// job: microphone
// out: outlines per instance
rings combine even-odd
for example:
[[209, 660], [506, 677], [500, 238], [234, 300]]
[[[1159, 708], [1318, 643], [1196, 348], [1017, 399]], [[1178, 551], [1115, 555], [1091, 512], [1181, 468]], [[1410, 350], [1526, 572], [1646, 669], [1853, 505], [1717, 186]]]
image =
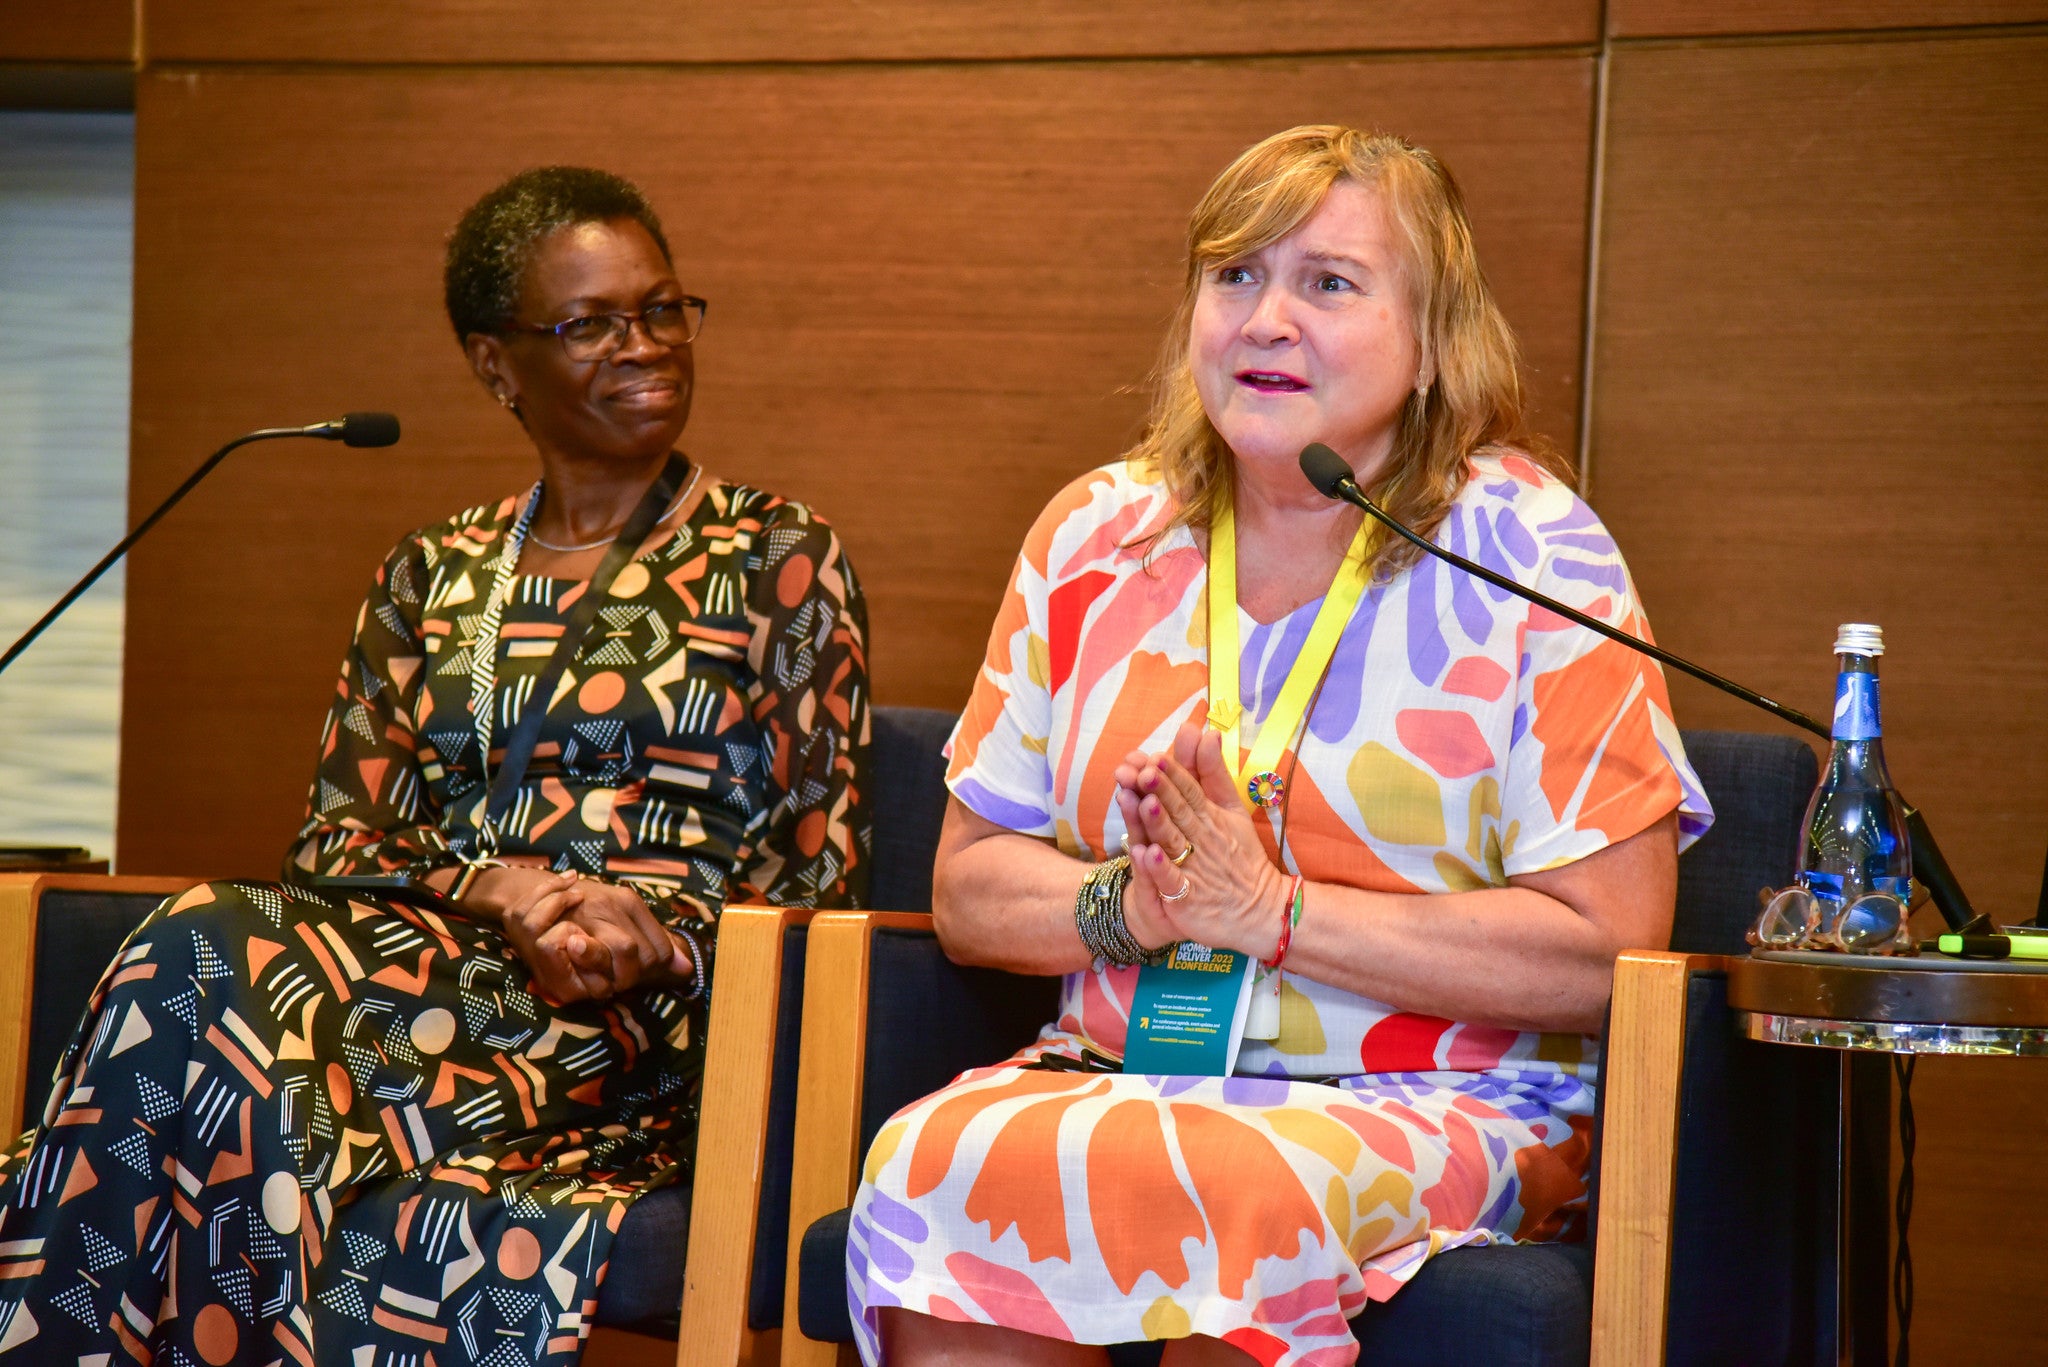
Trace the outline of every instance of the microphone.
[[0, 656], [0, 671], [6, 670], [71, 604], [79, 598], [176, 504], [234, 449], [257, 441], [294, 437], [310, 437], [340, 441], [351, 447], [379, 447], [393, 445], [400, 436], [399, 420], [392, 414], [377, 412], [352, 412], [332, 421], [297, 427], [267, 428], [244, 434], [220, 447], [107, 553], [31, 627]]
[[[1361, 491], [1346, 461], [1324, 443], [1310, 443], [1300, 454], [1299, 465], [1310, 484], [1326, 497], [1351, 503], [1426, 553], [1589, 630], [1683, 672], [1832, 743], [1832, 729], [1804, 713], [1777, 702], [1642, 639], [1585, 614], [1493, 570], [1434, 544], [1391, 516]], [[1924, 886], [1951, 930], [1962, 930], [1978, 918], [1920, 812], [1901, 793], [1912, 849], [1915, 879]]]
[[400, 435], [399, 421], [394, 414], [380, 412], [350, 412], [337, 419], [296, 429], [296, 434], [316, 438], [341, 441], [349, 447], [386, 447], [396, 443]]

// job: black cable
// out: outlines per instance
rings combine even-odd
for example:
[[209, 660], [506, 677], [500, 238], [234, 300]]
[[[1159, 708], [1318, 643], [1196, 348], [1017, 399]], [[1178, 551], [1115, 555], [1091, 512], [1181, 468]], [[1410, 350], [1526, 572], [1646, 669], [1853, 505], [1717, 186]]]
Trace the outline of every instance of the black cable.
[[1832, 728], [1809, 715], [1771, 699], [1674, 654], [1641, 637], [1608, 624], [1528, 588], [1513, 579], [1438, 546], [1406, 526], [1363, 495], [1354, 482], [1347, 478], [1339, 491], [1324, 490], [1327, 496], [1353, 503], [1399, 535], [1431, 555], [1528, 601], [1542, 600], [1540, 605], [1580, 626], [1681, 671], [1825, 740], [1832, 741]]
[[1897, 1238], [1892, 1277], [1892, 1294], [1898, 1329], [1898, 1339], [1894, 1359], [1895, 1367], [1909, 1367], [1910, 1357], [1909, 1339], [1914, 1295], [1913, 1270], [1908, 1235], [1914, 1192], [1913, 1162], [1917, 1135], [1910, 1090], [1917, 1058], [1910, 1054], [1893, 1055], [1893, 1065], [1899, 1088], [1898, 1117], [1900, 1165], [1895, 1206]]
[[[1311, 484], [1326, 496], [1353, 504], [1428, 554], [1589, 630], [1679, 670], [1766, 711], [1825, 740], [1831, 740], [1831, 728], [1808, 715], [1763, 696], [1631, 634], [1600, 621], [1436, 544], [1405, 526], [1362, 493], [1342, 459], [1321, 443], [1313, 443], [1302, 451], [1300, 466]], [[1950, 930], [1960, 931], [1979, 920], [1919, 810], [1902, 798], [1912, 851], [1914, 879], [1926, 888]]]

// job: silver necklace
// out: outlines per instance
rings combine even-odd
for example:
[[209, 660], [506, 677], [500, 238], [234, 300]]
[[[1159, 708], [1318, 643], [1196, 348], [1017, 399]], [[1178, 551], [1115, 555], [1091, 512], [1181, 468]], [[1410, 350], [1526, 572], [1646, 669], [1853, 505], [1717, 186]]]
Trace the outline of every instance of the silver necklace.
[[[562, 545], [550, 542], [529, 529], [526, 539], [543, 548], [563, 554], [580, 553], [606, 545], [615, 539], [624, 526], [623, 522], [609, 533], [595, 540], [575, 545]], [[657, 521], [656, 526], [666, 522], [689, 495], [701, 474], [701, 466], [695, 466], [692, 471], [691, 478]]]

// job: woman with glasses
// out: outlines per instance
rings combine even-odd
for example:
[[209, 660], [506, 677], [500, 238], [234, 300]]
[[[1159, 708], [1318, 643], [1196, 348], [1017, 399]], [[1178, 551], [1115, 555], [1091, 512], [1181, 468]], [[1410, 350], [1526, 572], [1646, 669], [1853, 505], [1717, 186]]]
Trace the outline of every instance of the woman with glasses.
[[[801, 505], [716, 476], [674, 450], [691, 408], [695, 342], [707, 305], [680, 287], [659, 222], [638, 189], [601, 171], [556, 167], [523, 172], [477, 201], [450, 237], [445, 280], [448, 316], [476, 374], [536, 449], [537, 482], [402, 538], [377, 573], [342, 670], [285, 884], [207, 883], [169, 901], [136, 933], [98, 987], [41, 1120], [0, 1167], [0, 1248], [17, 1252], [0, 1285], [0, 1359], [308, 1363], [568, 1364], [577, 1361], [625, 1208], [650, 1185], [689, 1180], [716, 911], [735, 898], [808, 906], [858, 906], [867, 882], [865, 608], [832, 528]], [[321, 879], [371, 879], [343, 893]]]
[[[934, 923], [954, 960], [1065, 978], [1059, 1017], [1017, 1058], [969, 1073], [885, 1123], [868, 1153], [851, 1223], [848, 1280], [867, 1362], [1104, 1364], [1106, 1344], [1165, 1339], [1167, 1364], [1348, 1365], [1359, 1351], [1346, 1322], [1448, 1247], [1574, 1237], [1582, 1230], [1599, 1029], [1619, 949], [1665, 943], [1673, 916], [1677, 851], [1709, 821], [1654, 664], [1429, 559], [1307, 483], [1297, 461], [1312, 442], [1332, 448], [1363, 489], [1423, 534], [1610, 622], [1647, 630], [1618, 548], [1570, 486], [1568, 466], [1527, 433], [1513, 336], [1485, 286], [1456, 184], [1432, 156], [1394, 137], [1318, 125], [1276, 134], [1235, 159], [1193, 212], [1181, 306], [1165, 340], [1152, 421], [1140, 445], [1060, 492], [1028, 535], [951, 753], [949, 806], [935, 872]], [[1234, 1068], [1223, 1045], [1239, 989], [1213, 985], [1241, 960], [1250, 994]], [[1178, 979], [1157, 976], [1177, 944]]]

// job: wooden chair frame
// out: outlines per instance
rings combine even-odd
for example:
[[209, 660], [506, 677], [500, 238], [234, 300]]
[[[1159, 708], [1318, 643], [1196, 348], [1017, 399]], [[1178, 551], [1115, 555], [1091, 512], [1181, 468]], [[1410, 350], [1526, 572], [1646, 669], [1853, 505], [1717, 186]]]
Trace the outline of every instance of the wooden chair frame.
[[852, 1346], [816, 1341], [801, 1334], [798, 1317], [799, 1265], [802, 1235], [814, 1221], [851, 1204], [862, 1159], [859, 1136], [866, 1050], [871, 949], [875, 930], [886, 928], [931, 929], [931, 916], [917, 912], [836, 912], [819, 914], [810, 925], [803, 1004], [803, 1051], [800, 1059], [782, 1351], [782, 1367], [856, 1367], [859, 1357]]
[[[1721, 969], [1726, 961], [1714, 956], [1631, 950], [1617, 960], [1610, 1027], [1604, 1053], [1605, 1110], [1592, 1334], [1593, 1367], [1660, 1367], [1664, 1363], [1688, 983], [1693, 974]], [[807, 955], [784, 1325], [782, 1367], [851, 1367], [857, 1360], [852, 1347], [808, 1339], [798, 1328], [798, 1262], [803, 1234], [814, 1221], [850, 1205], [860, 1172], [859, 1129], [866, 1043], [871, 949], [874, 931], [884, 928], [930, 929], [931, 920], [921, 913], [822, 913], [812, 921]]]
[[1684, 1069], [1688, 996], [1693, 975], [1724, 970], [1727, 961], [1720, 956], [1643, 950], [1623, 952], [1616, 964], [1610, 1023], [1603, 1054], [1604, 1130], [1600, 1160], [1600, 1210], [1595, 1252], [1591, 1360], [1594, 1367], [1663, 1367], [1666, 1353], [1682, 1076]]
[[[680, 1333], [674, 1358], [677, 1367], [766, 1367], [780, 1357], [782, 1331], [750, 1329], [747, 1314], [765, 1158], [784, 949], [789, 928], [814, 922], [813, 912], [762, 905], [728, 906], [719, 917], [716, 985], [708, 1033]], [[587, 1347], [584, 1362], [603, 1367], [611, 1358], [592, 1359]]]
[[[584, 1351], [587, 1367], [766, 1367], [781, 1355], [780, 1331], [748, 1328], [747, 1308], [764, 1160], [785, 932], [813, 917], [809, 911], [751, 905], [727, 907], [718, 920], [718, 986], [708, 1027], [697, 1162], [678, 1341], [667, 1340], [607, 1327], [594, 1328]], [[27, 1077], [29, 1032], [34, 1000], [35, 945], [42, 893], [65, 890], [173, 895], [199, 879], [64, 874], [0, 874], [0, 1121], [16, 1116], [44, 1083]]]

